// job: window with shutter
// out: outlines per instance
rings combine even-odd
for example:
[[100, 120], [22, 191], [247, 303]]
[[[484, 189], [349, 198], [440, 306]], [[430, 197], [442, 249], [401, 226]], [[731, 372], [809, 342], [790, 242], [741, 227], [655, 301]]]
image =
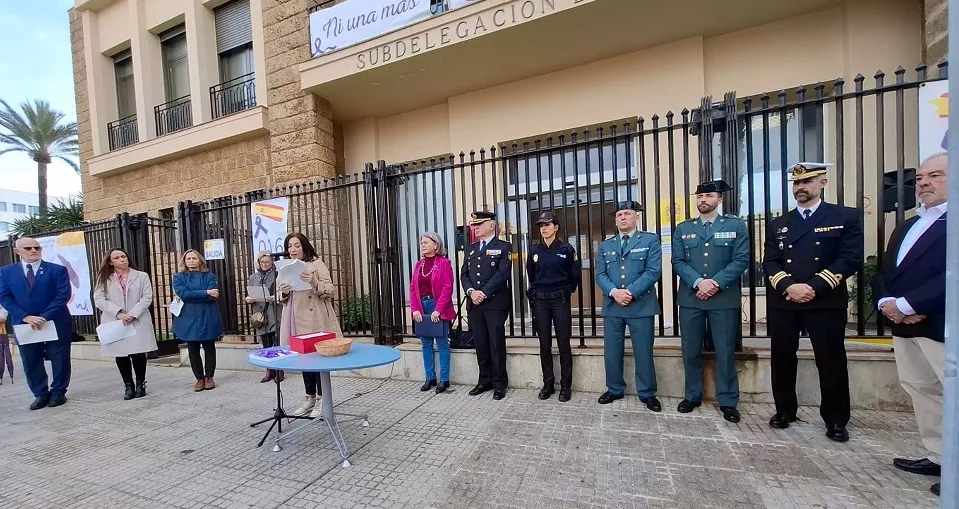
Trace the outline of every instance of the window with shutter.
[[229, 51], [252, 43], [253, 37], [249, 0], [234, 0], [214, 9], [216, 31], [217, 53], [222, 54]]

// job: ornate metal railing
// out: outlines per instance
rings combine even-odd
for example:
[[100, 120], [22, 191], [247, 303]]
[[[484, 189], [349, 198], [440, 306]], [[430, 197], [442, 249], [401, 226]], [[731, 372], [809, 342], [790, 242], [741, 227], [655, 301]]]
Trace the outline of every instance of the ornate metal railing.
[[138, 143], [138, 133], [137, 118], [135, 114], [106, 124], [110, 151], [116, 150]]
[[155, 107], [156, 132], [158, 137], [192, 127], [192, 105], [190, 95], [173, 100]]
[[251, 73], [210, 87], [210, 97], [213, 120], [218, 118], [256, 107], [255, 74]]

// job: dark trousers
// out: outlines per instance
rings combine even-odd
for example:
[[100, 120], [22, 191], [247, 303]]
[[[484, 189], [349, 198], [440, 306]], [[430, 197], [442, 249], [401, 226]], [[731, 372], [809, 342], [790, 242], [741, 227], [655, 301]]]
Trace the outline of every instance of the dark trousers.
[[555, 328], [556, 338], [559, 353], [561, 372], [560, 384], [562, 388], [571, 388], [572, 378], [572, 357], [570, 340], [572, 323], [569, 297], [556, 297], [547, 299], [535, 298], [533, 302], [534, 316], [534, 325], [538, 334], [540, 346], [540, 355], [544, 386], [553, 387], [555, 383], [552, 349], [552, 329]]
[[10, 378], [12, 379], [14, 375], [14, 367], [11, 349], [10, 348], [9, 336], [5, 334], [0, 336], [0, 380], [4, 376], [5, 368], [9, 371]]
[[844, 344], [847, 313], [845, 309], [786, 310], [782, 309], [769, 309], [767, 320], [769, 324], [771, 337], [771, 362], [772, 388], [777, 412], [789, 416], [795, 416], [798, 410], [796, 387], [798, 361], [797, 356], [800, 329], [808, 332], [813, 348], [820, 381], [821, 397], [820, 413], [825, 423], [845, 426], [850, 418], [850, 403], [847, 361]]
[[[35, 397], [48, 397], [52, 395], [64, 395], [70, 382], [71, 372], [70, 352], [72, 338], [68, 337], [54, 341], [30, 344], [20, 346], [19, 350], [26, 380], [31, 391]], [[45, 359], [50, 359], [52, 368], [53, 382], [48, 389], [48, 379], [44, 363]]]
[[135, 372], [137, 382], [144, 382], [147, 364], [147, 353], [137, 353], [122, 357], [116, 357], [116, 363], [125, 384], [130, 385], [134, 384], [134, 374]]
[[279, 346], [278, 341], [278, 336], [277, 332], [270, 332], [259, 336], [259, 339], [264, 349], [265, 348], [269, 348]]
[[481, 310], [474, 307], [468, 311], [469, 326], [473, 333], [479, 372], [478, 385], [491, 386], [495, 389], [506, 389], [508, 385], [508, 378], [506, 364], [505, 322], [508, 316], [508, 310]]
[[322, 395], [322, 390], [321, 385], [320, 374], [316, 372], [302, 372], [306, 395], [314, 396]]
[[701, 402], [703, 395], [703, 363], [702, 356], [708, 323], [711, 331], [715, 350], [715, 374], [716, 396], [719, 405], [737, 407], [740, 398], [735, 359], [736, 342], [741, 322], [741, 308], [704, 310], [696, 308], [680, 306], [678, 314], [681, 332], [681, 344], [685, 375], [685, 398], [692, 402]]
[[[216, 365], [216, 359], [215, 340], [209, 340], [207, 341], [188, 341], [187, 343], [191, 367], [197, 380], [214, 377]], [[201, 358], [200, 353], [201, 345], [204, 352], [205, 362]]]

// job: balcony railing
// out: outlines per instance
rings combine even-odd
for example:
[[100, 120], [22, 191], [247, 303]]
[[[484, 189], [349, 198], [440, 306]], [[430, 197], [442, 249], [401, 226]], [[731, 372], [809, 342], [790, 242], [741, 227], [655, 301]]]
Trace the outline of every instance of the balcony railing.
[[251, 73], [214, 86], [210, 88], [210, 97], [213, 120], [252, 108], [256, 106], [255, 80], [255, 73]]
[[109, 123], [107, 125], [109, 148], [110, 152], [116, 150], [138, 143], [138, 135], [137, 118], [135, 114]]
[[154, 107], [155, 109], [156, 132], [158, 137], [192, 127], [192, 106], [190, 96], [185, 96]]

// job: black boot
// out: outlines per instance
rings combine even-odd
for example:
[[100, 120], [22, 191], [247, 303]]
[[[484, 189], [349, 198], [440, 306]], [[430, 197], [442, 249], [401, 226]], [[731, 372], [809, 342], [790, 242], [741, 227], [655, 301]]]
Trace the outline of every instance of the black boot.
[[135, 397], [138, 398], [144, 397], [147, 393], [146, 392], [145, 385], [146, 381], [138, 381], [136, 384], [136, 388]]
[[420, 391], [424, 392], [429, 390], [432, 388], [437, 386], [437, 382], [436, 379], [431, 379], [426, 381], [420, 389]]
[[135, 387], [133, 383], [126, 383], [125, 385], [124, 400], [132, 400], [135, 396]]

